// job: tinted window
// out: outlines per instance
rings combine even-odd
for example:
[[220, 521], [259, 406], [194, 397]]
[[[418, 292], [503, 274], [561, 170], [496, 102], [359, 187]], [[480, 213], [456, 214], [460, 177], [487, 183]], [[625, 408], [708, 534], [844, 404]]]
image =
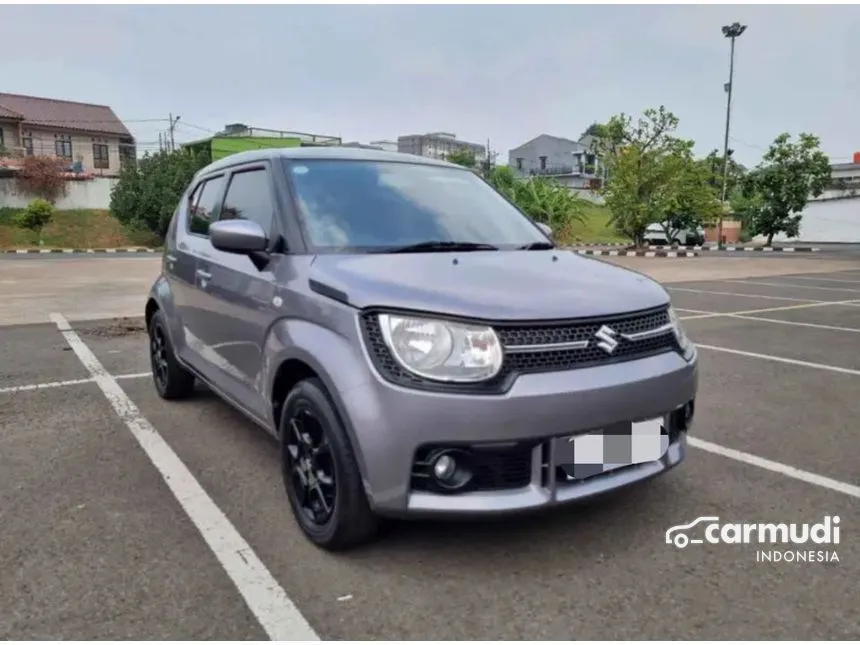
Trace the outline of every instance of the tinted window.
[[224, 181], [224, 177], [220, 176], [206, 181], [196, 190], [191, 199], [189, 209], [189, 231], [201, 235], [208, 235], [208, 227], [211, 222]]
[[332, 160], [293, 161], [290, 171], [302, 219], [313, 246], [331, 249], [370, 250], [429, 241], [450, 241], [488, 243], [504, 249], [547, 240], [526, 217], [471, 171], [437, 166], [391, 162], [375, 162]]
[[274, 209], [268, 182], [268, 174], [266, 170], [261, 169], [241, 172], [232, 175], [225, 198], [219, 219], [246, 219], [258, 222], [267, 233], [270, 231]]

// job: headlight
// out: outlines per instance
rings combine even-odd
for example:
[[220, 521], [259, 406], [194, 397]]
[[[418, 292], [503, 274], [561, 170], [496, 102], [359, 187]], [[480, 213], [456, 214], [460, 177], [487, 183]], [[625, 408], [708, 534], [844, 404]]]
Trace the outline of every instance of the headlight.
[[398, 363], [407, 370], [419, 376], [438, 381], [475, 382], [490, 379], [498, 373], [502, 365], [502, 348], [494, 330], [488, 327], [463, 324], [426, 318], [388, 314], [379, 314], [378, 318], [384, 340]]
[[695, 346], [686, 335], [681, 322], [673, 307], [670, 306], [668, 310], [669, 319], [672, 326], [675, 337], [682, 351], [684, 356], [687, 360], [691, 359], [695, 352]]

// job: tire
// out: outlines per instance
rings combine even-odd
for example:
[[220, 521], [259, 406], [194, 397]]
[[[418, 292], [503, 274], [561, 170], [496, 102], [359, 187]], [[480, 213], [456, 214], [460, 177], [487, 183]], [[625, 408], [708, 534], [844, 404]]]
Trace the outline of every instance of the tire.
[[159, 310], [154, 313], [149, 325], [149, 350], [151, 367], [155, 388], [160, 397], [166, 400], [176, 400], [190, 397], [193, 393], [196, 378], [182, 366], [178, 361], [168, 333], [163, 313]]
[[[375, 538], [380, 522], [370, 508], [356, 458], [347, 434], [329, 394], [319, 379], [311, 378], [300, 382], [289, 392], [284, 401], [279, 427], [283, 481], [295, 520], [307, 538], [318, 547], [330, 551], [342, 551], [356, 546]], [[315, 449], [311, 446], [316, 446], [314, 461], [301, 467], [303, 458]], [[315, 485], [306, 488], [301, 484], [305, 481], [313, 481]], [[327, 480], [333, 480], [333, 491]], [[307, 435], [311, 440], [304, 441], [303, 435]]]

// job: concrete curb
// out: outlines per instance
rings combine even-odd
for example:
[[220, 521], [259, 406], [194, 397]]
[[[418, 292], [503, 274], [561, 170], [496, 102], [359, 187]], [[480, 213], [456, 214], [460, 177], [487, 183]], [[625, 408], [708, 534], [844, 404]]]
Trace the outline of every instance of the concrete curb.
[[[721, 249], [726, 252], [763, 252], [767, 253], [772, 252], [820, 252], [821, 249], [816, 247], [775, 247], [757, 246], [753, 247], [727, 246]], [[668, 250], [668, 249], [677, 250], [686, 249], [700, 251], [713, 251], [720, 250], [715, 247], [709, 246], [672, 246], [662, 245], [660, 246], [650, 246], [649, 249]]]
[[37, 248], [0, 250], [0, 253], [9, 254], [101, 254], [124, 253], [160, 253], [162, 249], [158, 249], [139, 247], [133, 247], [129, 248], [89, 248], [85, 249], [67, 248]]
[[693, 251], [677, 250], [639, 250], [635, 251], [621, 250], [599, 250], [571, 248], [571, 250], [580, 255], [597, 256], [626, 257], [672, 258], [694, 257], [698, 257], [700, 253]]
[[579, 243], [572, 245], [577, 248], [600, 247], [624, 247], [629, 246], [629, 243], [615, 243]]

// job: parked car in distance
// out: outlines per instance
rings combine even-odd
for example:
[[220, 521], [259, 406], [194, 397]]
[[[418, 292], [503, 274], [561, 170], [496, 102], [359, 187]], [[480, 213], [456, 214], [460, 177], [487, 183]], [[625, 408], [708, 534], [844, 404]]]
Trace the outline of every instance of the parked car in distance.
[[[545, 232], [473, 172], [448, 163], [409, 155], [351, 148], [303, 148], [244, 152], [211, 163], [194, 177], [176, 208], [166, 236], [161, 274], [154, 283], [145, 308], [154, 385], [161, 398], [188, 398], [199, 380], [279, 440], [285, 495], [306, 538], [325, 549], [345, 549], [374, 537], [380, 518], [504, 514], [557, 506], [638, 483], [667, 471], [684, 460], [687, 433], [693, 419], [698, 380], [696, 349], [684, 333], [664, 288], [644, 275], [557, 248]], [[205, 428], [188, 428], [205, 440]]]
[[683, 246], [692, 246], [705, 244], [705, 231], [703, 227], [699, 226], [692, 228], [676, 227], [668, 222], [662, 223], [652, 223], [646, 229], [643, 240], [650, 245], [656, 245], [677, 244]]

